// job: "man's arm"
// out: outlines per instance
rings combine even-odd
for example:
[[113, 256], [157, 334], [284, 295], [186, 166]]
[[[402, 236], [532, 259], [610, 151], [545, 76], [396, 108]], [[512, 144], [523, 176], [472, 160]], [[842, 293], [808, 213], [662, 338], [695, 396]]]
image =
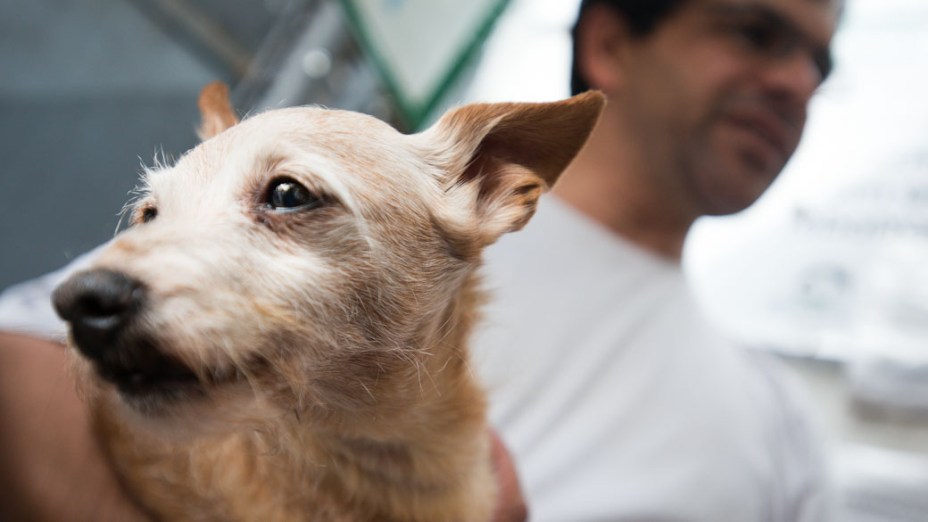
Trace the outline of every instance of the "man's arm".
[[67, 354], [60, 344], [23, 335], [0, 332], [0, 492], [0, 520], [72, 521], [139, 521], [147, 519], [124, 494], [92, 434], [88, 413], [83, 403], [78, 398], [73, 380], [67, 369]]
[[[0, 332], [0, 492], [0, 520], [126, 522], [143, 521], [147, 518], [124, 493], [93, 435], [87, 410], [77, 395], [74, 382], [67, 368], [67, 354], [60, 344], [23, 335]], [[527, 519], [526, 508], [511, 459], [498, 437], [493, 434], [493, 457], [500, 488], [500, 503], [492, 522], [521, 522]]]

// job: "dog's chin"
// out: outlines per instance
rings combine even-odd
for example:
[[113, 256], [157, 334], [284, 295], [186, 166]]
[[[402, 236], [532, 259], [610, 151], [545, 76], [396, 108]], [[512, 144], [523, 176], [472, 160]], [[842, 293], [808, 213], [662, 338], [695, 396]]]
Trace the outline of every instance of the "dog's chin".
[[120, 389], [116, 390], [122, 418], [128, 423], [162, 438], [178, 440], [220, 435], [254, 428], [267, 420], [268, 408], [246, 381], [235, 381], [212, 387], [183, 385], [168, 387], [141, 393], [129, 393]]
[[169, 418], [176, 417], [180, 413], [196, 404], [209, 401], [209, 394], [207, 388], [197, 381], [186, 381], [166, 382], [155, 384], [143, 384], [136, 382], [131, 383], [110, 381], [115, 388], [121, 401], [139, 415], [154, 419]]
[[95, 372], [99, 384], [113, 392], [124, 420], [159, 436], [171, 438], [188, 438], [225, 433], [242, 429], [242, 425], [254, 425], [258, 420], [259, 414], [266, 415], [266, 408], [259, 405], [262, 401], [244, 375], [236, 370], [203, 372], [200, 376], [192, 370], [181, 365], [165, 366], [161, 364], [156, 372], [97, 367]]

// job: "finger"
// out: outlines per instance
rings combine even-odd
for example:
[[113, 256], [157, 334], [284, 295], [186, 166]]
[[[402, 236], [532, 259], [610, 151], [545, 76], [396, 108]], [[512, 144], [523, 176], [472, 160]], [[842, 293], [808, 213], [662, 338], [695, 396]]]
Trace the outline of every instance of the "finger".
[[500, 439], [495, 432], [491, 432], [492, 455], [498, 486], [499, 497], [496, 509], [494, 513], [493, 522], [525, 522], [528, 518], [528, 509], [511, 456]]

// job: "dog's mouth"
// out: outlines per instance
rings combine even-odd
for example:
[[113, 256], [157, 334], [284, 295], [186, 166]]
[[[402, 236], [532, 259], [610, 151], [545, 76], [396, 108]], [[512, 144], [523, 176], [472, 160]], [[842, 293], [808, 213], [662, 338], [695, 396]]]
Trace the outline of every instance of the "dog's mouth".
[[98, 364], [97, 369], [102, 378], [114, 384], [121, 393], [131, 396], [162, 394], [175, 390], [183, 389], [187, 392], [202, 387], [201, 381], [189, 367], [173, 358], [159, 354], [149, 358], [145, 361], [136, 361], [126, 364]]
[[106, 357], [93, 363], [100, 377], [114, 385], [122, 395], [128, 399], [151, 398], [176, 399], [193, 399], [203, 395], [212, 388], [246, 379], [244, 373], [233, 367], [207, 370], [199, 373], [183, 362], [160, 349], [148, 340], [129, 347], [114, 349], [114, 357]]

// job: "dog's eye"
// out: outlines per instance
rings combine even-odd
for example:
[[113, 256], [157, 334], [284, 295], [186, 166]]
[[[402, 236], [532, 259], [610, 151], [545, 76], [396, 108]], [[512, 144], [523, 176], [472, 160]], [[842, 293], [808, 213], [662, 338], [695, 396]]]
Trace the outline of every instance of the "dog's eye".
[[308, 189], [296, 181], [288, 178], [273, 181], [270, 186], [267, 198], [267, 205], [271, 208], [277, 210], [301, 210], [318, 207], [323, 201]]
[[146, 207], [141, 211], [140, 218], [141, 223], [147, 223], [155, 219], [158, 213], [157, 208], [153, 207]]
[[132, 224], [137, 225], [147, 223], [155, 219], [158, 215], [158, 211], [156, 207], [149, 204], [138, 208], [134, 212]]

